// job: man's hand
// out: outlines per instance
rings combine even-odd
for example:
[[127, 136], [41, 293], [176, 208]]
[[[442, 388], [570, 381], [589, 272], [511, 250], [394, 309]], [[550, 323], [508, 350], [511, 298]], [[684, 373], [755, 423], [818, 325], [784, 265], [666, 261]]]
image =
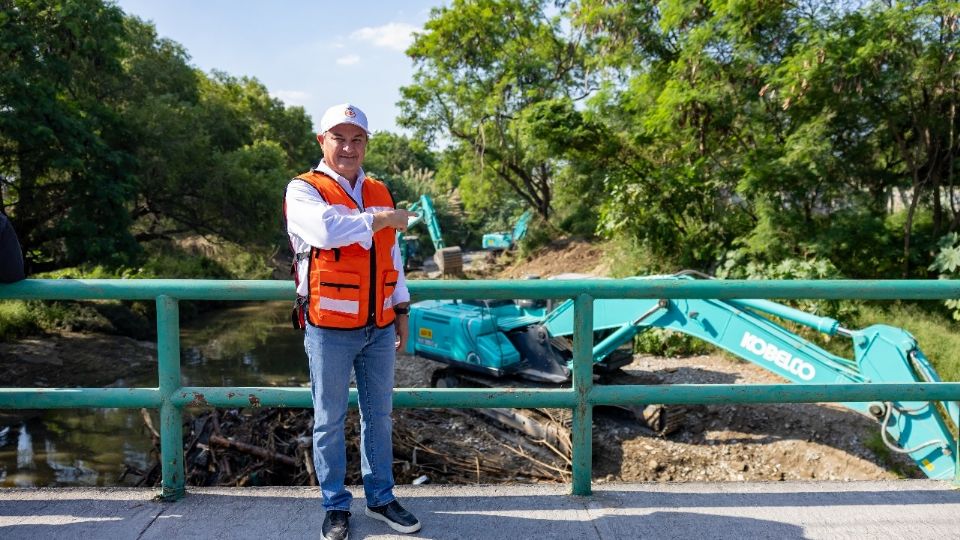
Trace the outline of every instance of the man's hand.
[[409, 334], [408, 321], [409, 318], [407, 314], [398, 314], [395, 318], [395, 325], [397, 340], [396, 349], [401, 352], [405, 350]]
[[418, 216], [416, 213], [405, 209], [395, 209], [375, 213], [373, 220], [373, 231], [376, 232], [384, 228], [389, 227], [403, 231], [407, 229], [409, 218]]

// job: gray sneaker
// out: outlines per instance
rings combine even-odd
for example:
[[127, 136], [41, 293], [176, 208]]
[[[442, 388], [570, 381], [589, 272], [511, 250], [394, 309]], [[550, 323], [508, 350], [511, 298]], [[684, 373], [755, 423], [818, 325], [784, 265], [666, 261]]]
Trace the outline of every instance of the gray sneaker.
[[365, 508], [365, 514], [370, 517], [387, 523], [393, 530], [403, 533], [412, 533], [421, 530], [421, 524], [415, 516], [403, 508], [397, 500], [392, 501], [392, 502], [382, 506]]

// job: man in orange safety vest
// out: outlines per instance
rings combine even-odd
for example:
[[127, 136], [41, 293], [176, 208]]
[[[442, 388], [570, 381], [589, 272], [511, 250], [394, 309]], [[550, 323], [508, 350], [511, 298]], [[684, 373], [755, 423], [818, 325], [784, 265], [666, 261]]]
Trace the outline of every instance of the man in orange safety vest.
[[324, 157], [316, 167], [290, 181], [284, 197], [284, 215], [293, 254], [298, 298], [294, 313], [294, 324], [305, 330], [305, 348], [309, 361], [314, 412], [313, 446], [315, 467], [326, 513], [322, 528], [324, 539], [347, 539], [352, 495], [345, 487], [346, 457], [344, 427], [352, 367], [356, 379], [361, 417], [361, 467], [367, 516], [383, 521], [396, 531], [410, 533], [421, 529], [420, 521], [397, 501], [393, 493], [392, 398], [396, 350], [405, 345], [408, 334], [409, 297], [395, 232], [406, 229], [411, 212], [396, 208], [386, 184], [365, 175], [362, 166], [369, 134], [366, 115], [357, 107], [348, 103], [330, 107], [322, 117], [318, 137]]

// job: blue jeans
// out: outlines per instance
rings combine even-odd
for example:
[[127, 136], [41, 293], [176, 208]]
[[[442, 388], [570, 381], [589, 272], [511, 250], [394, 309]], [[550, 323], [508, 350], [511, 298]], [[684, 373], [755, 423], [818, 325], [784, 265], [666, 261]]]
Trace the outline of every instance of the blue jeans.
[[361, 469], [367, 506], [382, 506], [395, 500], [392, 490], [394, 485], [392, 435], [392, 392], [394, 384], [395, 330], [393, 326], [381, 329], [371, 326], [355, 330], [330, 330], [307, 325], [305, 332], [305, 348], [309, 361], [314, 412], [313, 442], [315, 467], [323, 498], [324, 510], [349, 510], [353, 495], [345, 488], [346, 456], [344, 424], [347, 411], [351, 366], [355, 372], [361, 417]]

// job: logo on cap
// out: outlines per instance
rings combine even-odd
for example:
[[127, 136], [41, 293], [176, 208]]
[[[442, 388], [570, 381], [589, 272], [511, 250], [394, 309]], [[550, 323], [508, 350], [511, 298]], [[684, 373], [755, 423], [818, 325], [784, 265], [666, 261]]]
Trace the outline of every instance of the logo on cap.
[[351, 108], [347, 108], [344, 112], [345, 116], [352, 118], [356, 116], [356, 114]]

